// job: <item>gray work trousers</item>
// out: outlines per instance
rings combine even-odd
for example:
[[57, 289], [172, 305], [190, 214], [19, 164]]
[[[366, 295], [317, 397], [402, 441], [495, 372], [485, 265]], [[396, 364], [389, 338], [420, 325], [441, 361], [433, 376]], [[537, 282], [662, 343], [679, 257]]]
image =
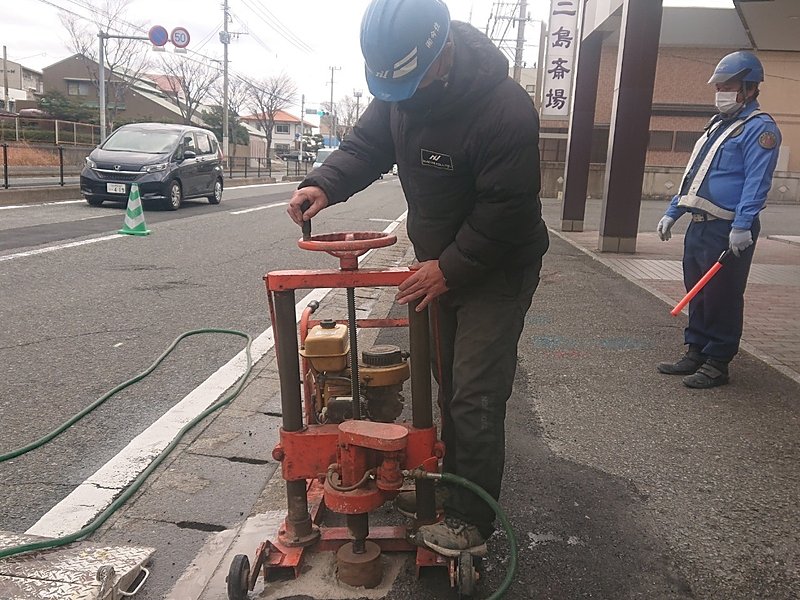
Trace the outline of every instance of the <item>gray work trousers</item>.
[[[438, 396], [442, 417], [441, 439], [445, 444], [444, 470], [468, 479], [483, 488], [495, 499], [499, 498], [504, 465], [506, 403], [511, 394], [517, 363], [517, 345], [523, 329], [525, 316], [539, 281], [541, 260], [523, 269], [496, 272], [479, 284], [448, 292], [440, 298], [432, 321], [432, 341], [432, 371], [439, 385]], [[477, 526], [487, 538], [493, 531], [494, 511], [474, 493], [454, 485], [445, 503], [445, 514]], [[441, 356], [441, 367], [437, 362], [437, 356]]]

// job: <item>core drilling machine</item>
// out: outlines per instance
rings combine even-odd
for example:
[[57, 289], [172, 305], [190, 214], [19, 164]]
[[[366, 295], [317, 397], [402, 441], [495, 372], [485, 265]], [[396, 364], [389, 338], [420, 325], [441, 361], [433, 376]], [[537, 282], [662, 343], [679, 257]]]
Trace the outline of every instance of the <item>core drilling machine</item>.
[[[230, 566], [227, 582], [229, 600], [245, 600], [262, 572], [266, 581], [271, 570], [290, 569], [299, 577], [302, 558], [305, 551], [335, 551], [338, 580], [352, 586], [377, 587], [383, 578], [381, 552], [414, 552], [418, 575], [424, 567], [447, 567], [452, 585], [462, 598], [472, 596], [478, 576], [469, 552], [450, 559], [410, 543], [409, 535], [414, 528], [437, 520], [433, 486], [444, 450], [433, 421], [428, 309], [416, 312], [417, 303], [409, 304], [407, 319], [356, 319], [355, 289], [367, 287], [396, 287], [413, 273], [408, 268], [358, 269], [358, 257], [369, 250], [395, 244], [395, 235], [371, 232], [337, 233], [311, 236], [308, 221], [298, 245], [307, 250], [327, 252], [340, 260], [339, 270], [288, 270], [271, 272], [264, 276], [274, 334], [281, 393], [282, 429], [272, 456], [279, 462], [286, 485], [288, 511], [276, 535], [258, 545], [252, 566], [247, 555], [237, 555]], [[370, 527], [369, 514], [398, 495], [406, 477], [416, 478], [417, 512], [413, 527], [397, 526]], [[304, 309], [297, 329], [295, 289], [346, 288], [347, 319], [312, 319], [319, 303], [313, 301]], [[359, 357], [357, 328], [408, 327], [409, 354], [394, 346], [380, 345], [364, 350]], [[403, 408], [402, 386], [410, 376], [412, 421], [396, 422]], [[345, 515], [346, 527], [325, 527], [323, 519], [326, 510]]]

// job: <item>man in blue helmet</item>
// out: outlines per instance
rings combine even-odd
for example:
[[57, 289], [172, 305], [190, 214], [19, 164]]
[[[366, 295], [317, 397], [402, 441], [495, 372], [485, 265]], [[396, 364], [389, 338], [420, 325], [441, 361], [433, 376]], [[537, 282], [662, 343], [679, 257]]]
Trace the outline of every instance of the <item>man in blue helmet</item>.
[[729, 383], [728, 364], [738, 351], [743, 326], [744, 292], [760, 228], [759, 213], [764, 208], [777, 160], [781, 139], [780, 131], [771, 116], [758, 110], [759, 83], [764, 79], [763, 66], [752, 52], [738, 51], [725, 56], [719, 63], [708, 83], [716, 86], [716, 106], [719, 113], [710, 120], [694, 149], [679, 191], [656, 228], [661, 241], [669, 241], [673, 224], [684, 213], [689, 212], [692, 220], [685, 235], [683, 265], [685, 287], [690, 290], [726, 249], [734, 255], [689, 304], [689, 324], [685, 330], [686, 354], [676, 362], [658, 364], [660, 373], [684, 376], [683, 383], [689, 388], [706, 389]]
[[[489, 39], [467, 23], [451, 22], [446, 5], [439, 0], [373, 0], [366, 9], [361, 28], [361, 44], [369, 89], [375, 98], [338, 150], [302, 182], [290, 202], [288, 213], [298, 225], [329, 205], [344, 201], [396, 165], [409, 210], [407, 228], [417, 259], [413, 274], [398, 288], [397, 301], [402, 305], [419, 299], [419, 311], [436, 300], [441, 367], [433, 365], [442, 411], [442, 438], [446, 445], [445, 470], [473, 481], [499, 498], [504, 462], [504, 418], [516, 370], [517, 344], [538, 282], [542, 258], [548, 247], [548, 234], [541, 216], [537, 113], [527, 93], [508, 76], [508, 61]], [[493, 530], [493, 509], [470, 491], [440, 490], [446, 517], [443, 522], [419, 528], [416, 541], [443, 553], [482, 549]], [[405, 494], [395, 504], [409, 512], [415, 511], [415, 497]]]

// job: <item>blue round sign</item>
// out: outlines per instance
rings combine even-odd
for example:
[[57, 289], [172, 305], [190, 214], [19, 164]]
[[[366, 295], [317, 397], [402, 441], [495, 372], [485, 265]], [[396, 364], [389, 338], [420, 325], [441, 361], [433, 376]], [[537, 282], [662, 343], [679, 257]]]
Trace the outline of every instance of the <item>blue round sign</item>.
[[155, 25], [150, 29], [148, 33], [148, 37], [152, 44], [159, 47], [166, 45], [169, 40], [169, 34], [165, 27], [159, 25]]

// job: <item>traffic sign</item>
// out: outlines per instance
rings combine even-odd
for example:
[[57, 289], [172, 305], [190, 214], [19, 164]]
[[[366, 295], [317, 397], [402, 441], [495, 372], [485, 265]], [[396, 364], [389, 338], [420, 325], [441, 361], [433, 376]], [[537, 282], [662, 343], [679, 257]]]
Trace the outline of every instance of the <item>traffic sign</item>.
[[158, 25], [154, 25], [156, 26], [151, 27], [148, 33], [148, 37], [154, 46], [158, 47], [162, 47], [169, 41], [170, 37], [165, 27]]
[[171, 34], [170, 39], [174, 46], [178, 48], [185, 48], [189, 45], [190, 39], [190, 35], [187, 29], [181, 27], [177, 27], [172, 30]]

